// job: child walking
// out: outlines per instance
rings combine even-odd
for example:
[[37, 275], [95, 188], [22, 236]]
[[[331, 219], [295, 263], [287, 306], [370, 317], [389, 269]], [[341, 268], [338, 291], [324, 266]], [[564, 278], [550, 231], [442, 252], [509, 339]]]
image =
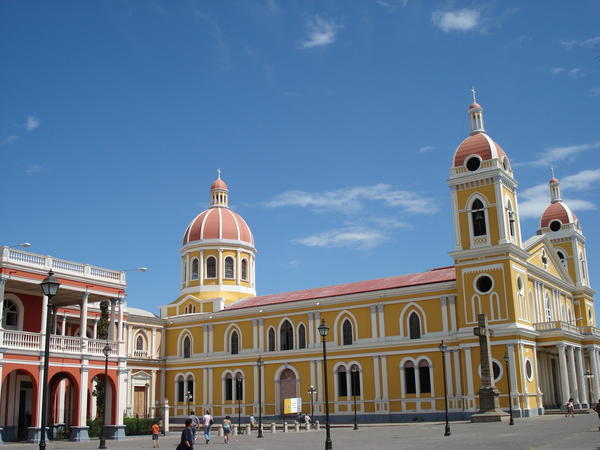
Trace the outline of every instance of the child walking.
[[151, 427], [153, 446], [153, 448], [158, 448], [160, 447], [159, 440], [160, 426], [156, 423], [154, 423]]
[[229, 444], [230, 435], [231, 433], [232, 423], [229, 415], [227, 415], [223, 421], [222, 426], [223, 426], [224, 438], [224, 442], [225, 444]]

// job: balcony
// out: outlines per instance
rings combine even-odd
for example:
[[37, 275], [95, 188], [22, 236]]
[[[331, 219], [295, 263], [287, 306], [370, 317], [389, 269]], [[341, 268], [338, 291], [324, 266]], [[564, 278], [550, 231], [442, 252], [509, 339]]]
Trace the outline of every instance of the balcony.
[[[104, 357], [103, 350], [108, 341], [102, 340], [69, 336], [51, 335], [50, 342], [50, 352], [76, 355], [85, 354]], [[43, 351], [44, 342], [41, 337], [41, 333], [36, 333], [21, 331], [3, 330], [1, 340], [1, 346], [5, 348], [14, 350]], [[115, 341], [109, 341], [112, 355], [117, 355], [119, 351], [119, 343]]]
[[579, 326], [571, 324], [566, 322], [560, 321], [552, 321], [539, 323], [534, 324], [534, 328], [539, 332], [566, 331], [579, 334], [586, 335], [596, 335], [600, 336], [600, 329], [592, 326]]

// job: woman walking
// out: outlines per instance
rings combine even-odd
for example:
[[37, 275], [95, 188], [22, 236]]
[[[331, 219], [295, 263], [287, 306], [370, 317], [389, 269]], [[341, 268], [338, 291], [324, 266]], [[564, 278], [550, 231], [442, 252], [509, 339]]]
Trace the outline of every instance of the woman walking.
[[194, 433], [192, 427], [192, 420], [188, 418], [185, 422], [185, 427], [182, 432], [180, 442], [176, 449], [177, 450], [193, 450], [194, 440]]
[[203, 417], [204, 437], [207, 445], [208, 444], [209, 444], [210, 439], [211, 427], [214, 423], [214, 420], [212, 415], [211, 415], [209, 410], [207, 410], [205, 415]]
[[224, 438], [224, 442], [225, 444], [229, 444], [229, 442], [231, 430], [232, 423], [229, 415], [227, 415], [223, 421], [222, 425], [223, 427]]

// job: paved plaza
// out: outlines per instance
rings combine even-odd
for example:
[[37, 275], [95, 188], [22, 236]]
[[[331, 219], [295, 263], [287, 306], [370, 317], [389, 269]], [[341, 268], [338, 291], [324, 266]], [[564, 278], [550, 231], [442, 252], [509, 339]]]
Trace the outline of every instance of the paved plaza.
[[[452, 449], [479, 449], [483, 448], [524, 449], [538, 448], [549, 449], [600, 449], [599, 419], [595, 413], [566, 419], [562, 416], [546, 416], [518, 420], [512, 428], [506, 423], [473, 424], [465, 422], [451, 423], [452, 437], [443, 437], [444, 427], [443, 423], [398, 424], [362, 426], [358, 431], [347, 428], [333, 428], [332, 433], [333, 449], [433, 449], [437, 448]], [[263, 440], [256, 439], [256, 435], [233, 437], [229, 448], [260, 450], [276, 449], [281, 450], [308, 450], [324, 448], [325, 431], [321, 430], [311, 432], [265, 433]], [[112, 449], [152, 449], [152, 443], [149, 437], [133, 437], [125, 441], [107, 441], [108, 447]], [[93, 449], [98, 447], [98, 440], [83, 443], [69, 442], [50, 442], [47, 449]], [[178, 440], [178, 432], [160, 439], [161, 448], [173, 450]], [[2, 445], [3, 449], [35, 449], [37, 445], [20, 443]], [[219, 448], [226, 447], [215, 432], [210, 445]], [[195, 448], [201, 448], [205, 446], [203, 442], [197, 441]]]

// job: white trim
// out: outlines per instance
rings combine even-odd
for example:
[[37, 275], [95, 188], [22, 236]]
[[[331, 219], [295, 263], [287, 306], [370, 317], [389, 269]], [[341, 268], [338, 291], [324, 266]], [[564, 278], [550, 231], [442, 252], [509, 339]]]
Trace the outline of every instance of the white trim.
[[[401, 312], [399, 317], [400, 329], [400, 337], [410, 338], [410, 323], [409, 325], [410, 314], [406, 314], [416, 310], [419, 317], [420, 323], [420, 338], [424, 337], [427, 333], [427, 320], [425, 312], [421, 306], [418, 303], [412, 302], [406, 305]], [[406, 321], [406, 329], [403, 327]]]
[[[25, 309], [23, 304], [20, 298], [12, 292], [10, 293], [5, 292], [3, 300], [9, 300], [13, 302], [17, 308], [17, 324], [14, 330], [19, 331], [23, 331], [23, 322], [25, 313]], [[4, 321], [4, 316], [6, 313], [4, 306], [2, 306], [2, 317], [0, 317], [0, 327], [7, 330], [13, 330], [13, 328], [6, 328]]]
[[[473, 282], [473, 288], [478, 294], [483, 295], [487, 295], [492, 293], [495, 285], [494, 278], [486, 272], [484, 272], [474, 277]], [[477, 286], [477, 281], [483, 277], [484, 277], [487, 276], [492, 282], [492, 284], [489, 290], [485, 292], [479, 290]]]
[[333, 325], [334, 337], [333, 342], [337, 343], [338, 345], [343, 346], [343, 324], [346, 318], [350, 321], [352, 328], [352, 336], [353, 340], [352, 345], [358, 341], [358, 322], [356, 318], [353, 313], [348, 310], [344, 309], [338, 313], [335, 320]]
[[234, 330], [238, 335], [238, 354], [242, 353], [242, 335], [241, 330], [237, 323], [230, 323], [225, 329], [223, 336], [223, 348], [225, 352], [231, 354], [231, 336]]

